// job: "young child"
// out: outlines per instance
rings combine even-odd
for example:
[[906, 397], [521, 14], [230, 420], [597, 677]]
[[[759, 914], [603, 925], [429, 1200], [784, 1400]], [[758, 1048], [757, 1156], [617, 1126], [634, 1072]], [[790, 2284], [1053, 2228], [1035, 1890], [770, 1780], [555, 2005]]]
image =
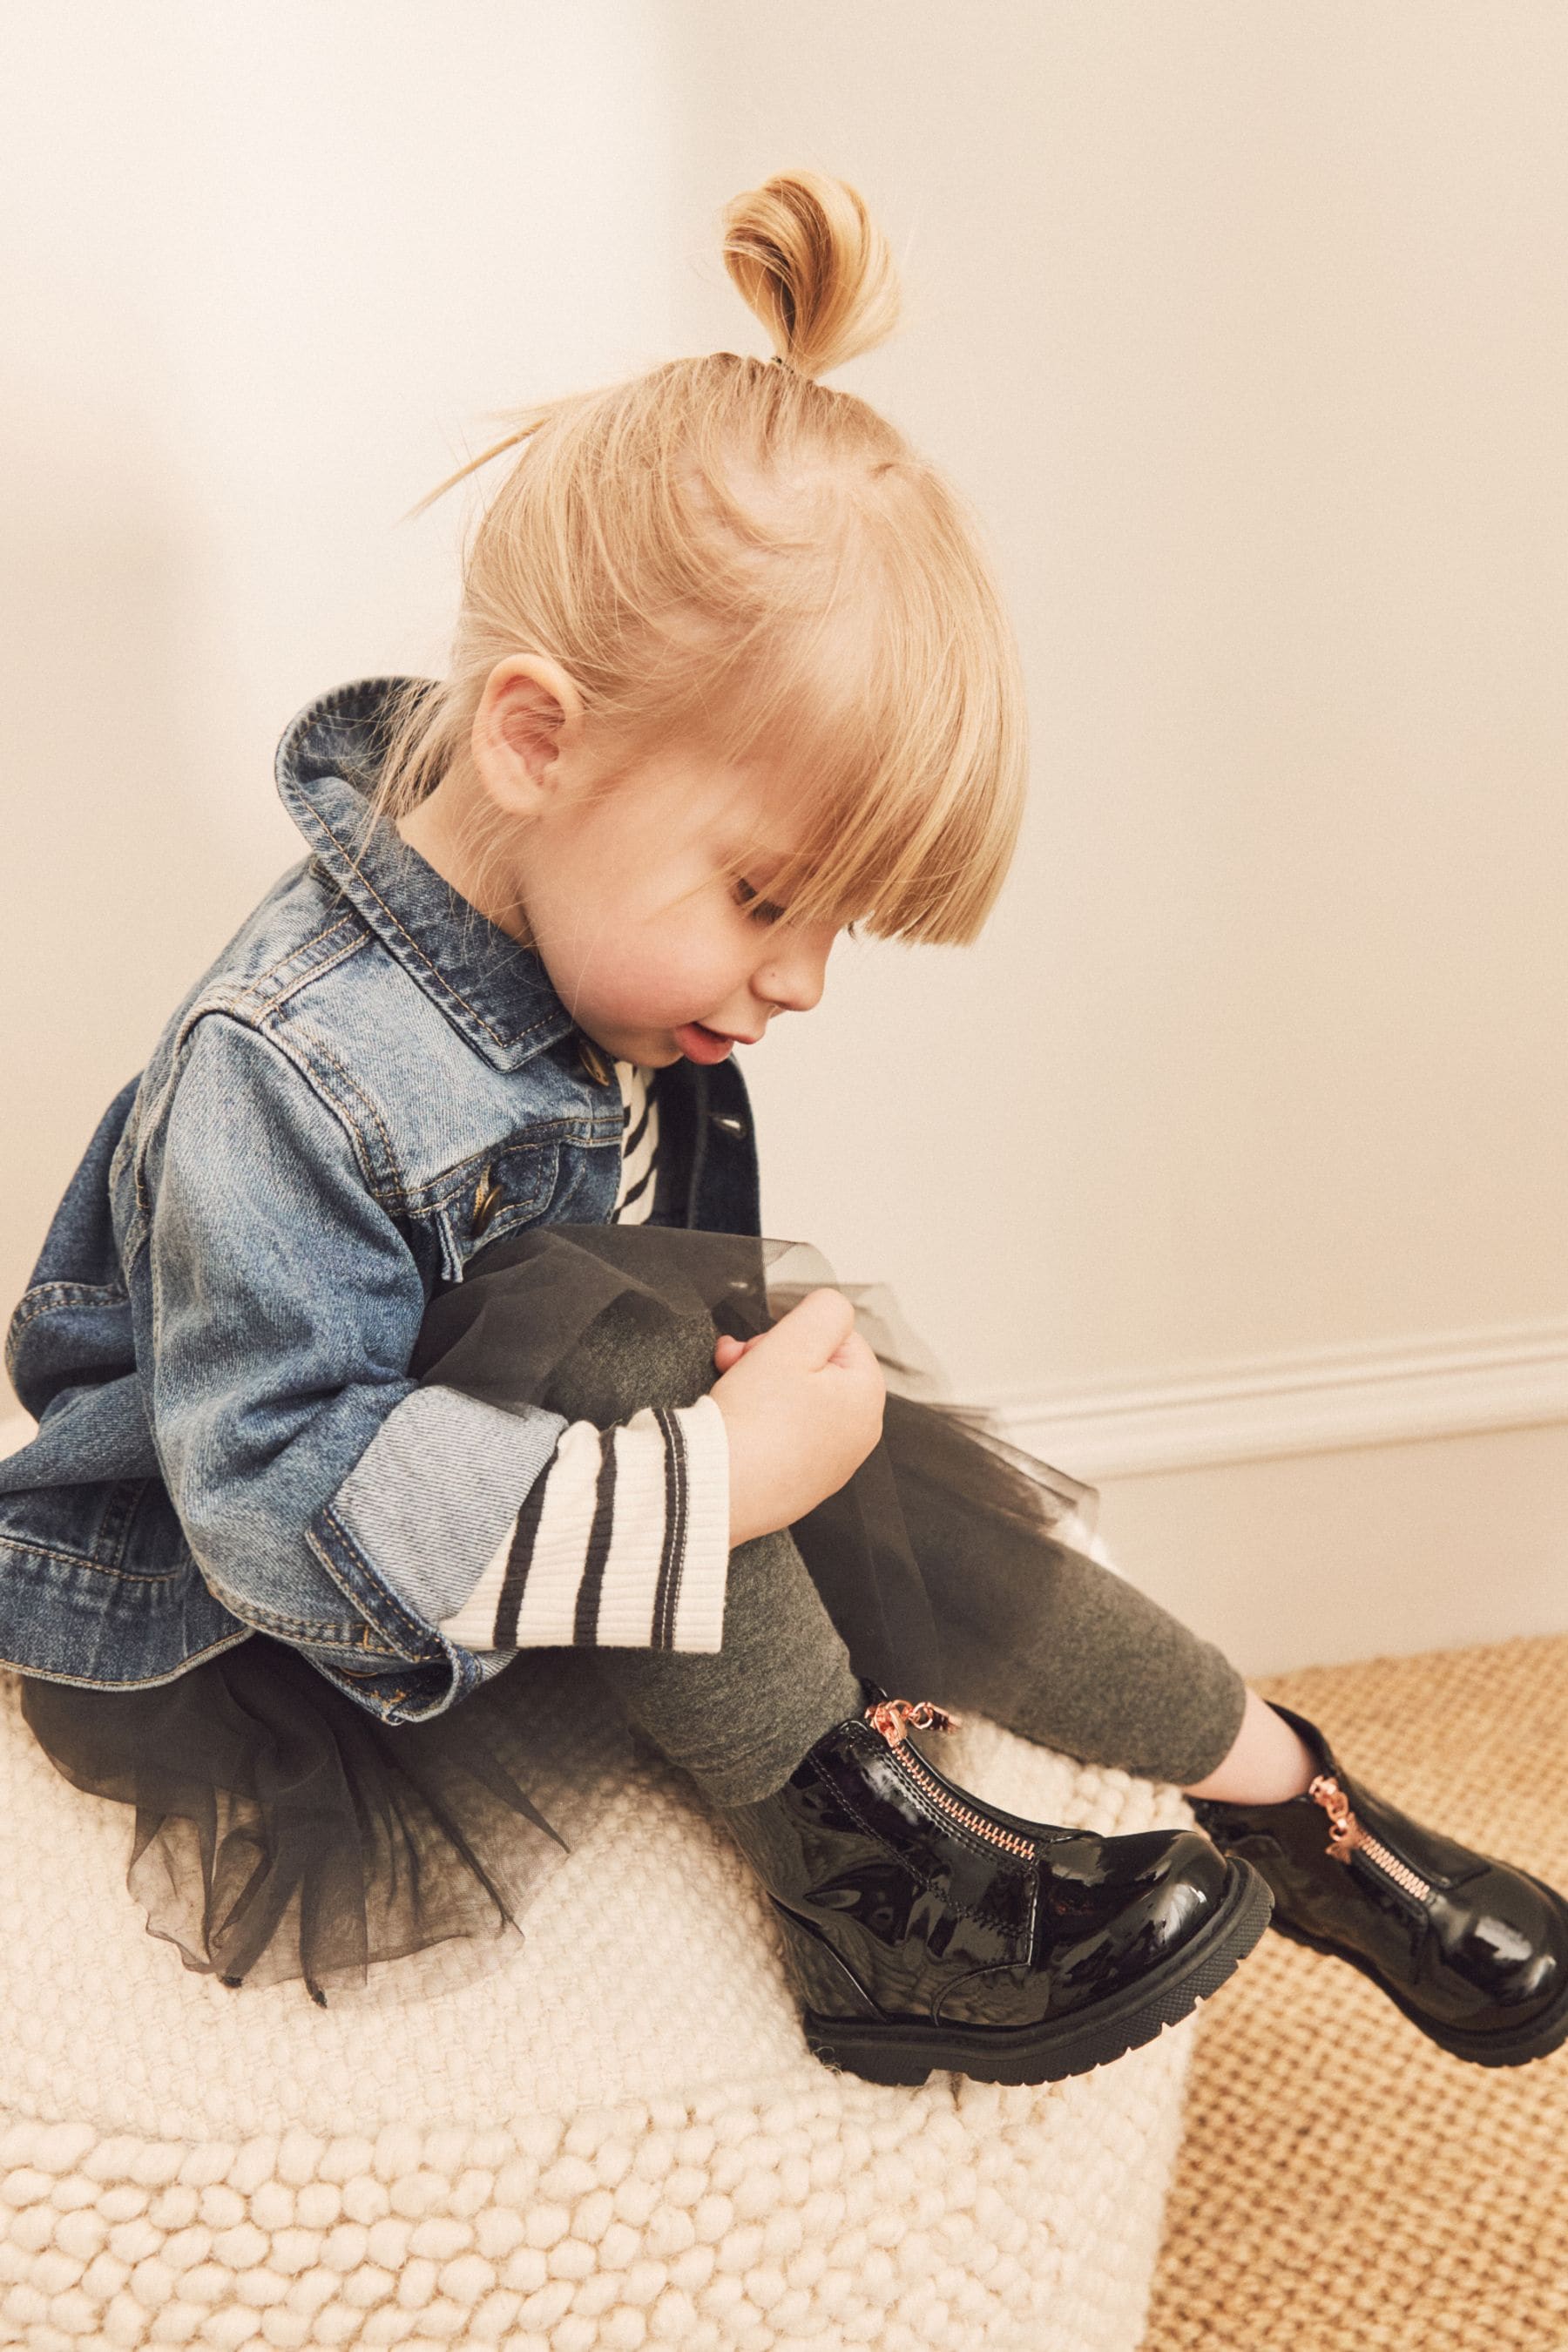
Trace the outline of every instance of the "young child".
[[[1489, 2064], [1538, 2057], [1568, 2037], [1568, 1905], [1537, 1880], [1420, 1827], [1342, 1769], [1316, 1726], [1249, 1693], [1225, 1658], [1090, 1556], [1084, 1488], [928, 1393], [870, 1310], [761, 1232], [751, 1116], [731, 1049], [818, 1003], [837, 931], [965, 943], [981, 929], [1013, 854], [1026, 767], [1019, 670], [988, 570], [954, 493], [873, 409], [818, 381], [893, 325], [897, 291], [885, 245], [850, 187], [803, 172], [777, 177], [729, 207], [725, 261], [776, 346], [771, 363], [719, 352], [534, 409], [498, 450], [519, 451], [472, 543], [449, 677], [352, 684], [307, 707], [283, 738], [277, 780], [307, 846], [188, 994], [89, 1143], [11, 1325], [6, 1363], [38, 1433], [0, 1466], [0, 1638], [35, 1732], [68, 1778], [136, 1806], [131, 1883], [156, 1931], [231, 1983], [301, 1976], [313, 1991], [436, 1938], [516, 1922], [560, 1838], [523, 1785], [515, 1737], [545, 1677], [573, 1675], [703, 1790], [768, 1893], [813, 2048], [874, 2080], [919, 2083], [933, 2064], [999, 2082], [1056, 2078], [1109, 2060], [1188, 2012], [1273, 1924], [1366, 1971], [1444, 2049]], [[1034, 1739], [1185, 1788], [1203, 1828], [1108, 1839], [1002, 1813], [953, 1783], [911, 1734], [940, 1731], [967, 1704]]]

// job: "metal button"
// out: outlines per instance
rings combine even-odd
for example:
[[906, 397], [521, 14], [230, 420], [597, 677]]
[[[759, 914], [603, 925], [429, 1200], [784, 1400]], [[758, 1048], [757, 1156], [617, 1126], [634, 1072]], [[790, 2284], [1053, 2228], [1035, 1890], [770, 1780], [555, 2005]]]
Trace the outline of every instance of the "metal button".
[[487, 1168], [476, 1190], [470, 1219], [470, 1234], [476, 1235], [488, 1226], [502, 1199], [501, 1188], [493, 1181], [493, 1168]]
[[748, 1129], [745, 1119], [736, 1115], [724, 1113], [712, 1113], [712, 1124], [725, 1133], [739, 1139], [746, 1136]]
[[599, 1085], [608, 1084], [611, 1074], [610, 1067], [597, 1045], [585, 1035], [579, 1039], [577, 1050], [579, 1061], [591, 1077]]

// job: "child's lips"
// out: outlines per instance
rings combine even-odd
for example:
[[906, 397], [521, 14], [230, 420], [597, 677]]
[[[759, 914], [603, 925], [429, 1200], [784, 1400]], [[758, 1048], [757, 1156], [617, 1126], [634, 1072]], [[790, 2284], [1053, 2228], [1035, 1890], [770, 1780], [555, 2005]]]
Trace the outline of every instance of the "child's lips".
[[700, 1024], [694, 1023], [683, 1025], [673, 1032], [676, 1043], [685, 1057], [700, 1064], [713, 1065], [726, 1058], [736, 1043], [755, 1044], [755, 1038], [740, 1038], [712, 1030]]

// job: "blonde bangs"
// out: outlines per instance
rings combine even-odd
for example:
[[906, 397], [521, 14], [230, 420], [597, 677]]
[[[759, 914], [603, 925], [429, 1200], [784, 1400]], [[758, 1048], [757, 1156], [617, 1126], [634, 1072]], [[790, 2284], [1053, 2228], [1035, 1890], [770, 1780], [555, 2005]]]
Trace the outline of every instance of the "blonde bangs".
[[807, 617], [773, 615], [757, 646], [709, 677], [704, 745], [734, 762], [758, 762], [777, 782], [799, 848], [773, 873], [767, 890], [801, 923], [853, 921], [869, 936], [928, 944], [969, 944], [979, 935], [1011, 865], [1025, 805], [1027, 769], [1027, 717], [1015, 641], [988, 571], [947, 488], [915, 460], [910, 499], [899, 500], [871, 559], [840, 565], [832, 593]]

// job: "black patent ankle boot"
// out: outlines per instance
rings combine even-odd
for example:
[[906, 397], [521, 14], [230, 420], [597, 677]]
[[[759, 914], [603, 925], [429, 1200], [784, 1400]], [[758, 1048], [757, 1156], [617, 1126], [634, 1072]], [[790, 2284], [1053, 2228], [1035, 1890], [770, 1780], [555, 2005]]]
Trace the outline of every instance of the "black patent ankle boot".
[[717, 1809], [770, 1895], [810, 2046], [823, 2062], [879, 2083], [918, 2086], [934, 2067], [990, 2082], [1028, 2084], [1085, 2072], [1149, 2041], [1213, 1992], [1259, 1939], [1269, 1915], [1267, 1887], [1244, 1861], [1228, 1861], [1195, 1831], [1161, 1831], [1110, 1839], [999, 1812], [948, 1780], [909, 1743], [908, 1731], [955, 1728], [956, 1719], [936, 1706], [891, 1698], [866, 1682], [867, 1708], [825, 1733], [783, 1788], [760, 1802]]
[[1274, 1895], [1273, 1926], [1290, 1939], [1348, 1960], [1368, 1976], [1424, 2033], [1457, 2057], [1489, 2065], [1518, 2064], [1547, 2054], [1568, 2039], [1568, 1902], [1542, 1881], [1420, 1826], [1343, 1770], [1315, 1725], [1277, 1703], [1274, 1710], [1299, 1733], [1319, 1766], [1307, 1793], [1278, 1804], [1252, 1806], [1192, 1799], [1195, 1816], [1224, 1853], [1249, 1861], [1267, 1879]]

